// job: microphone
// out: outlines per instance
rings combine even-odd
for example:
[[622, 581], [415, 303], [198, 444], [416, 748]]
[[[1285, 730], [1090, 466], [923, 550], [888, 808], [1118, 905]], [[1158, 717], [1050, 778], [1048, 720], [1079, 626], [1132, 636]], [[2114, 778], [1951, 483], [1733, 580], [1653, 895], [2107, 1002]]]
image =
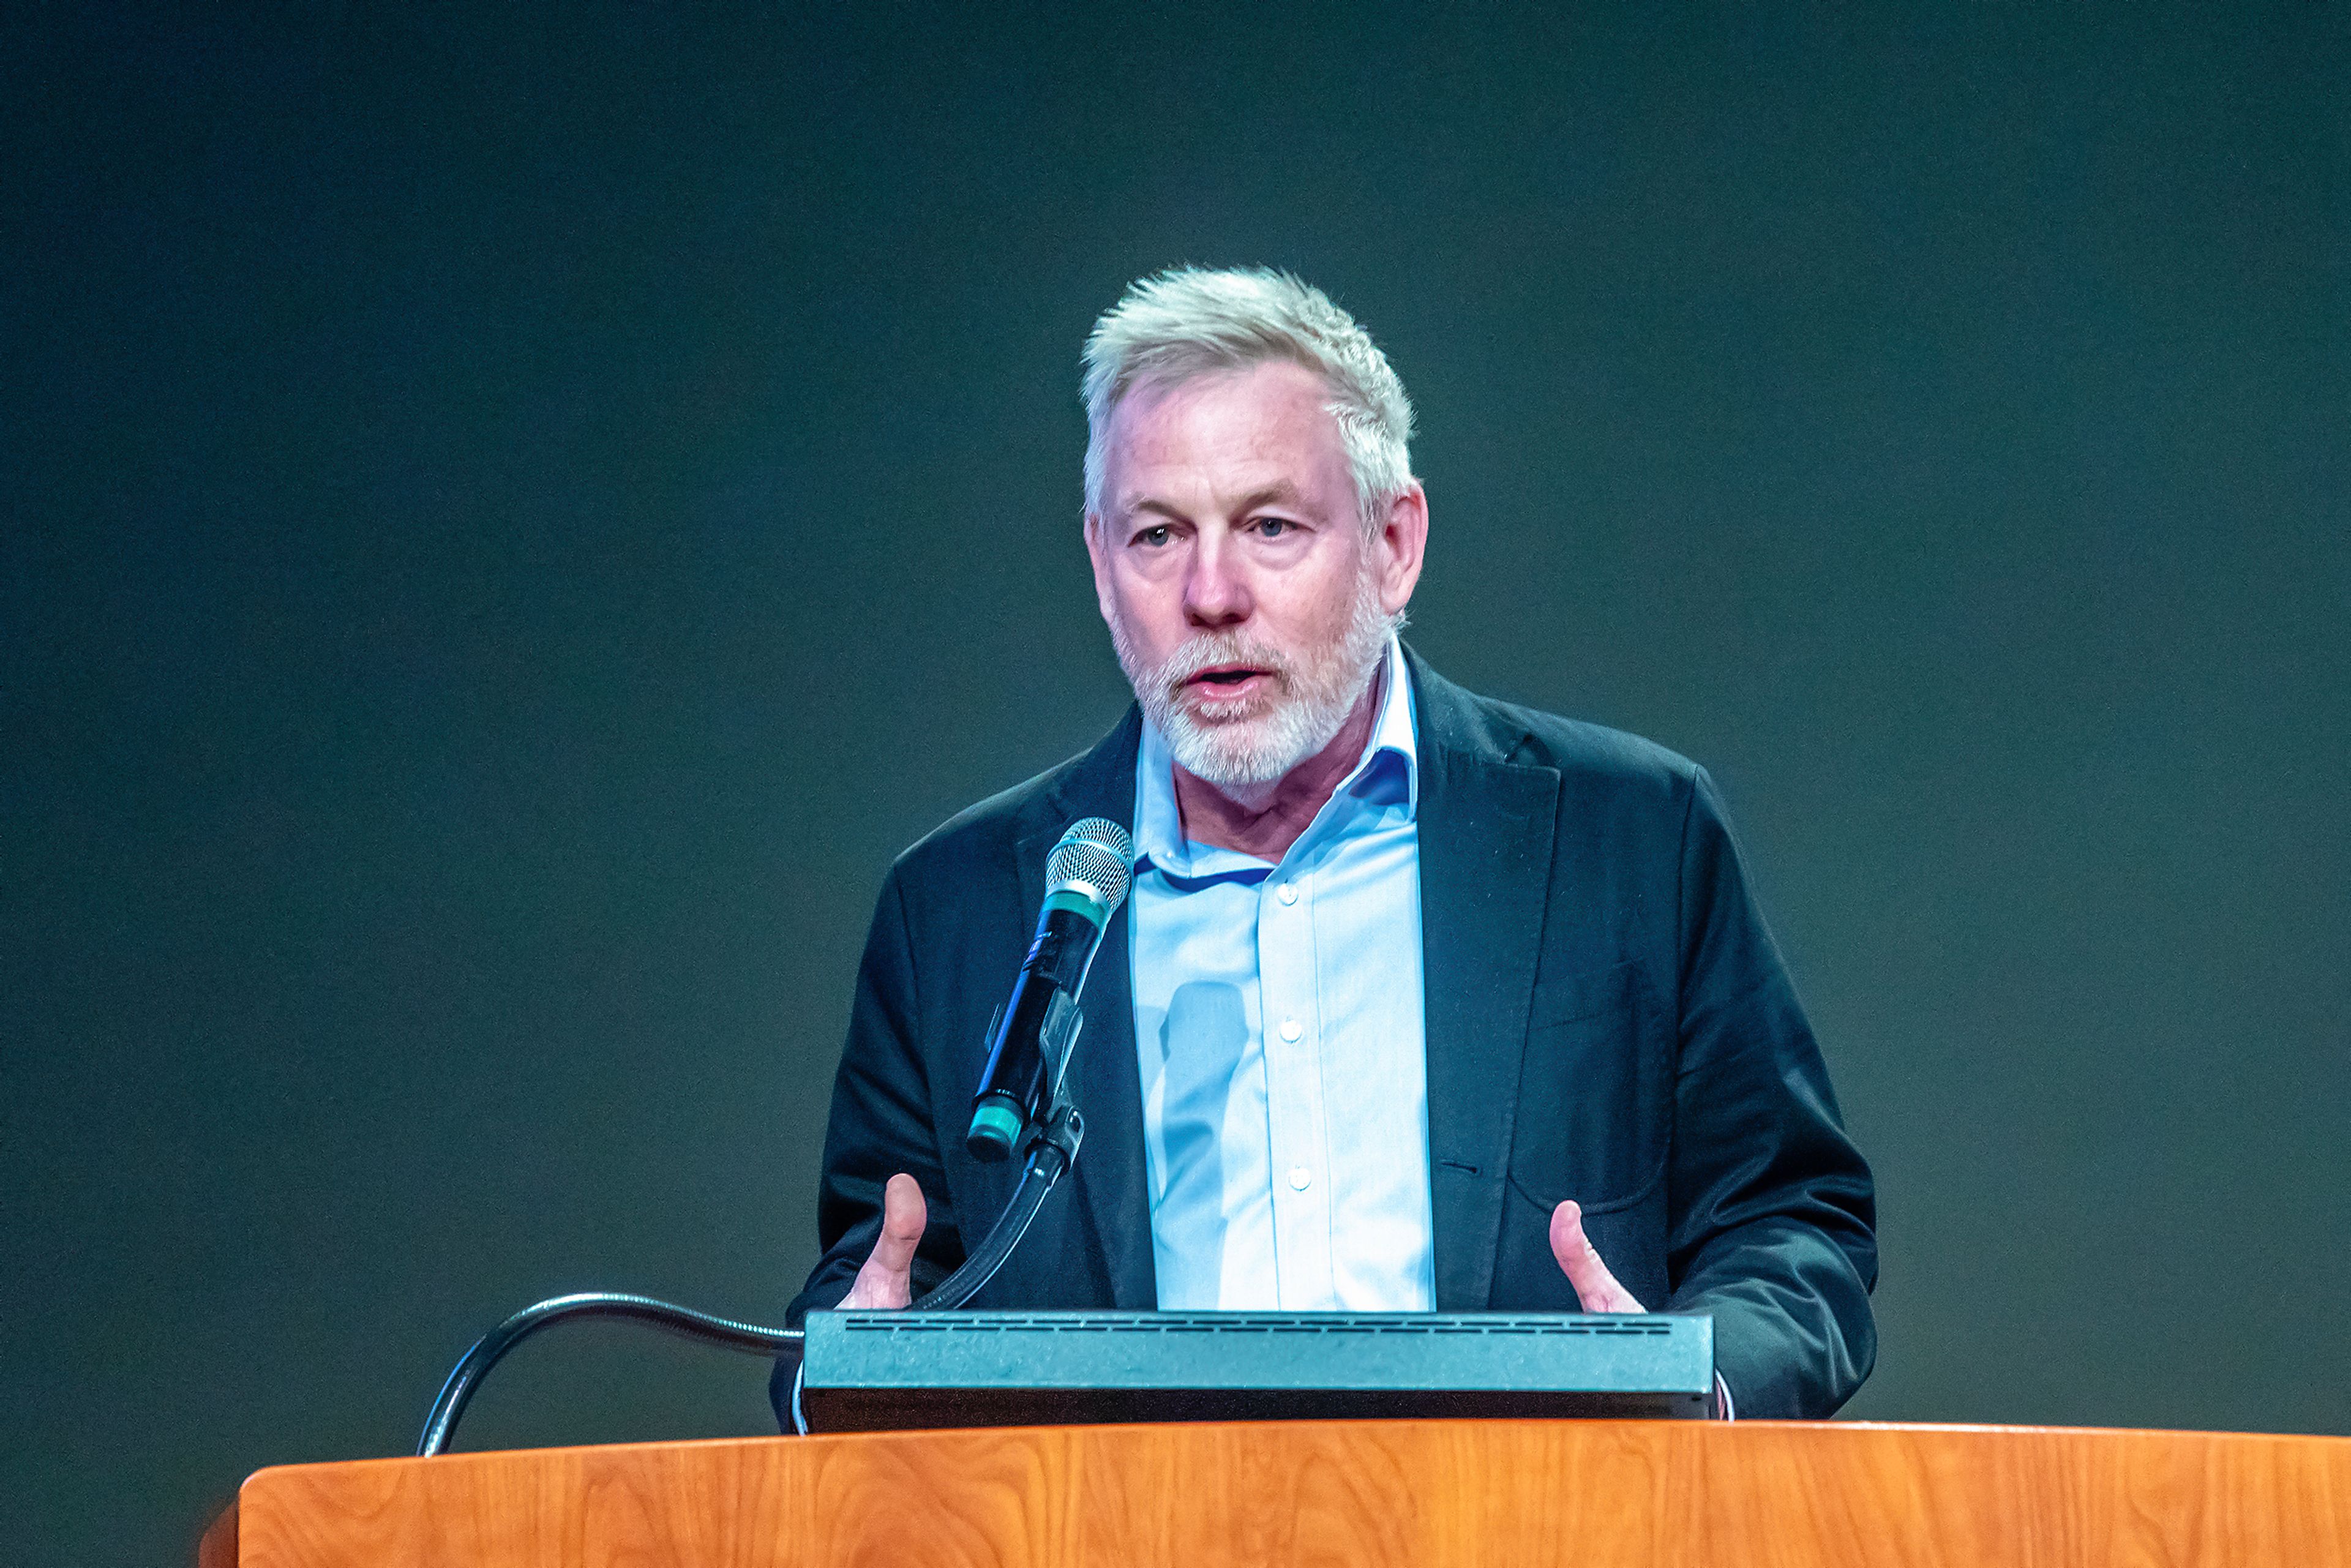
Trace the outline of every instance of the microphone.
[[1104, 818], [1087, 818], [1071, 825], [1049, 854], [1046, 867], [1048, 889], [1032, 945], [1010, 996], [992, 1024], [987, 1061], [975, 1096], [967, 1145], [973, 1156], [988, 1164], [1009, 1159], [1031, 1123], [1045, 1117], [1081, 1022], [1077, 998], [1105, 926], [1130, 890], [1134, 850], [1126, 830]]

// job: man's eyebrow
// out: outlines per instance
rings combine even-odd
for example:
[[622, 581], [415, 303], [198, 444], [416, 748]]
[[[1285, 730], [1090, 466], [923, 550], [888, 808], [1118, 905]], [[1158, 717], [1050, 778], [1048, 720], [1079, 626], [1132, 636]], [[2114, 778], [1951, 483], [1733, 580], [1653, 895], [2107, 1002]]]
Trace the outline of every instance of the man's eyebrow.
[[1123, 507], [1121, 513], [1122, 519], [1141, 513], [1149, 513], [1177, 522], [1188, 522], [1190, 517], [1183, 510], [1171, 504], [1147, 497], [1128, 501]]
[[[1287, 479], [1275, 481], [1240, 497], [1233, 508], [1235, 512], [1244, 514], [1269, 505], [1277, 505], [1304, 511], [1307, 505], [1304, 494]], [[1189, 513], [1172, 504], [1149, 497], [1142, 497], [1126, 502], [1121, 509], [1122, 517], [1147, 512], [1179, 523], [1191, 521]]]
[[1306, 497], [1289, 479], [1278, 480], [1243, 497], [1235, 510], [1245, 513], [1268, 505], [1277, 505], [1301, 510], [1305, 508]]

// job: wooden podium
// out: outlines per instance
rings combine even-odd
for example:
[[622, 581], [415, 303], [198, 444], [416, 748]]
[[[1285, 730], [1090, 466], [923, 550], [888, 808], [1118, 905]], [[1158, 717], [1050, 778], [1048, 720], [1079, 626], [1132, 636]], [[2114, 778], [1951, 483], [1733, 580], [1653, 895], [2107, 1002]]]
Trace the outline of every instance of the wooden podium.
[[2351, 1564], [2351, 1438], [2118, 1430], [1659, 1421], [1374, 1421], [980, 1429], [482, 1453], [269, 1469], [254, 1475], [199, 1549], [201, 1568], [757, 1568], [977, 1564], [1192, 1568], [1268, 1563], [1612, 1568], [1899, 1564], [1961, 1568], [2223, 1564], [2323, 1568]]

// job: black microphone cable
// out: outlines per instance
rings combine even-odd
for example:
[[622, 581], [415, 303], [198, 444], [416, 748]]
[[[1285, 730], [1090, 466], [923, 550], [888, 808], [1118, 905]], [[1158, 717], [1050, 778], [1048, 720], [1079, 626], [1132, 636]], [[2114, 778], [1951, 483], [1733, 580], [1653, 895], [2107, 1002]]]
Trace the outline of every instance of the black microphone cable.
[[[698, 1343], [775, 1360], [799, 1353], [804, 1342], [803, 1330], [767, 1327], [711, 1315], [642, 1295], [612, 1292], [580, 1292], [545, 1300], [511, 1315], [471, 1346], [453, 1369], [432, 1406], [415, 1451], [419, 1458], [444, 1454], [458, 1421], [480, 1384], [497, 1362], [523, 1341], [557, 1323], [595, 1318], [637, 1322]], [[1021, 1180], [1003, 1212], [965, 1262], [912, 1305], [914, 1310], [944, 1311], [961, 1306], [987, 1284], [1017, 1246], [1054, 1186], [1072, 1166], [1082, 1134], [1082, 1118], [1064, 1098], [1033, 1135]]]
[[799, 1349], [804, 1334], [799, 1330], [770, 1328], [714, 1316], [642, 1295], [612, 1292], [581, 1292], [544, 1300], [511, 1315], [475, 1343], [453, 1369], [434, 1404], [416, 1448], [418, 1458], [444, 1453], [457, 1422], [482, 1380], [505, 1354], [539, 1331], [564, 1322], [597, 1317], [638, 1322], [699, 1343], [775, 1359]]
[[[977, 1095], [972, 1140], [975, 1153], [999, 1160], [1019, 1145], [1026, 1155], [1022, 1176], [1003, 1211], [963, 1264], [912, 1305], [918, 1310], [950, 1311], [976, 1295], [1008, 1259], [1061, 1177], [1072, 1167], [1082, 1134], [1082, 1121], [1061, 1081], [1076, 1032], [1075, 998], [1104, 927], [1131, 887], [1132, 841], [1122, 827], [1104, 819], [1088, 818], [1071, 826], [1048, 858], [1048, 902], [1012, 1004], [992, 1027], [990, 1059]], [[493, 1366], [521, 1342], [557, 1323], [591, 1318], [637, 1322], [698, 1343], [777, 1360], [801, 1351], [803, 1331], [766, 1327], [707, 1314], [638, 1294], [582, 1291], [543, 1301], [513, 1314], [472, 1345], [450, 1374], [432, 1407], [415, 1452], [420, 1458], [444, 1454], [467, 1403]]]

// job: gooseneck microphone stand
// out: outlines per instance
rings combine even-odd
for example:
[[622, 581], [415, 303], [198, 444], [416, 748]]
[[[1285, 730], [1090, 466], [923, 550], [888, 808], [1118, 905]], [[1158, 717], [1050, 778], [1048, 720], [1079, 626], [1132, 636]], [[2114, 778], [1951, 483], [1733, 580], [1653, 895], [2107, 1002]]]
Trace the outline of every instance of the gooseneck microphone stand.
[[975, 1251], [936, 1287], [911, 1303], [913, 1311], [947, 1311], [960, 1307], [984, 1287], [1011, 1254], [1054, 1187], [1073, 1166], [1084, 1129], [1081, 1116], [1066, 1096], [1058, 1092], [1047, 1117], [1032, 1133], [1027, 1145], [1022, 1176], [1009, 1201]]
[[[463, 1412], [483, 1379], [503, 1356], [525, 1340], [557, 1323], [592, 1318], [639, 1322], [699, 1343], [772, 1359], [800, 1353], [803, 1331], [765, 1327], [706, 1314], [637, 1294], [584, 1291], [542, 1301], [512, 1315], [477, 1341], [456, 1364], [433, 1405], [417, 1447], [418, 1457], [444, 1454]], [[1057, 1088], [1048, 1115], [1034, 1127], [1025, 1147], [1023, 1173], [1012, 1197], [981, 1242], [946, 1279], [912, 1304], [915, 1310], [944, 1311], [960, 1307], [986, 1285], [1018, 1245], [1051, 1191], [1073, 1165], [1082, 1135], [1082, 1118], [1069, 1098]]]

